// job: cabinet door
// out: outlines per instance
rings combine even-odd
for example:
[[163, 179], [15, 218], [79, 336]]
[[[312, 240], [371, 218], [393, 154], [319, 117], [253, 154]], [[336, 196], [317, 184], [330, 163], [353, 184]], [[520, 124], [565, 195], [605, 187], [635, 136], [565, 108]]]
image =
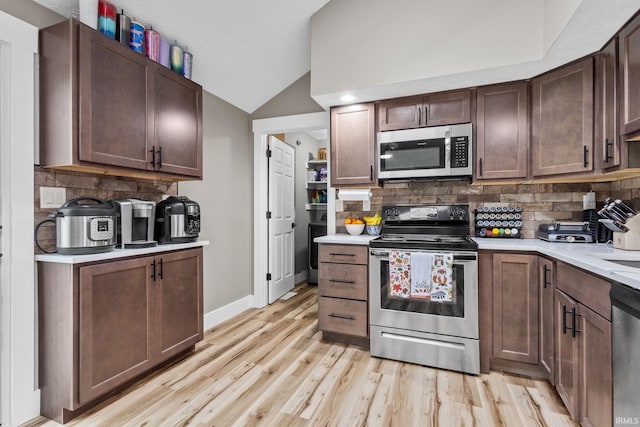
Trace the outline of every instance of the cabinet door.
[[202, 88], [197, 84], [160, 65], [155, 65], [154, 86], [155, 109], [154, 126], [154, 134], [155, 166], [156, 170], [164, 172], [198, 177], [202, 177]]
[[538, 349], [539, 345], [538, 322], [538, 257], [534, 255], [510, 254], [493, 254], [493, 356], [502, 359], [534, 364], [538, 365]]
[[453, 91], [427, 96], [424, 101], [424, 110], [423, 115], [424, 125], [429, 126], [445, 125], [470, 122], [470, 91]]
[[150, 81], [153, 69], [146, 57], [116, 43], [102, 34], [80, 24], [79, 33], [79, 59], [78, 63], [79, 101], [79, 160], [138, 169], [149, 169], [147, 144], [152, 138], [152, 128], [151, 121], [153, 105], [150, 101]]
[[539, 309], [540, 323], [539, 327], [540, 339], [540, 364], [547, 372], [549, 381], [553, 384], [555, 383], [553, 334], [554, 330], [553, 323], [554, 306], [553, 305], [554, 297], [555, 263], [548, 259], [539, 257], [539, 288], [540, 292], [539, 301], [540, 302]]
[[375, 163], [375, 118], [374, 103], [331, 108], [331, 178], [331, 186], [350, 185], [375, 185], [376, 168]]
[[578, 321], [581, 330], [580, 339], [581, 374], [580, 421], [583, 426], [605, 427], [610, 426], [613, 418], [612, 411], [612, 356], [611, 323], [580, 303], [578, 307], [580, 317]]
[[618, 39], [614, 38], [601, 52], [597, 59], [597, 79], [598, 79], [596, 99], [596, 142], [601, 148], [602, 168], [607, 169], [621, 165], [621, 158], [620, 141], [618, 129], [618, 77], [617, 73], [618, 59]]
[[525, 178], [527, 174], [528, 114], [528, 86], [526, 82], [513, 84], [489, 86], [478, 89], [477, 96], [476, 169], [478, 179]]
[[593, 58], [553, 71], [533, 80], [532, 91], [532, 171], [534, 176], [538, 176], [593, 171]]
[[621, 122], [621, 134], [629, 134], [640, 130], [640, 16], [629, 23], [621, 32], [619, 36], [620, 56], [620, 63], [619, 67], [621, 90], [620, 106]]
[[155, 275], [156, 279], [151, 281], [151, 286], [154, 287], [156, 311], [155, 315], [156, 335], [153, 341], [157, 347], [154, 351], [162, 361], [190, 347], [203, 338], [202, 275], [202, 248], [168, 253], [156, 256]]
[[151, 309], [151, 290], [148, 286], [149, 268], [152, 257], [132, 259], [79, 267], [79, 365], [78, 378], [79, 382], [78, 397], [81, 404], [101, 395], [150, 368], [154, 362], [150, 353], [149, 330], [153, 324]]
[[406, 129], [416, 128], [423, 125], [422, 106], [422, 96], [412, 97], [388, 100], [380, 102], [378, 109], [379, 131], [384, 131]]
[[573, 318], [572, 314], [573, 310], [577, 310], [577, 303], [571, 298], [558, 289], [554, 291], [555, 316], [554, 320], [555, 330], [555, 361], [554, 361], [556, 372], [555, 378], [556, 382], [556, 389], [561, 399], [571, 415], [575, 420], [578, 417], [579, 403], [580, 352], [578, 340], [573, 335]]

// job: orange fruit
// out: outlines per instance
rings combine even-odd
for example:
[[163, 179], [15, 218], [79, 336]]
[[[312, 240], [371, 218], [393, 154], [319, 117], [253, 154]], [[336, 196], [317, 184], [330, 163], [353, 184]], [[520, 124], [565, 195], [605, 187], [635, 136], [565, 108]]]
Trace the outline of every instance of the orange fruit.
[[352, 224], [352, 219], [350, 218], [346, 218], [344, 221], [345, 224]]

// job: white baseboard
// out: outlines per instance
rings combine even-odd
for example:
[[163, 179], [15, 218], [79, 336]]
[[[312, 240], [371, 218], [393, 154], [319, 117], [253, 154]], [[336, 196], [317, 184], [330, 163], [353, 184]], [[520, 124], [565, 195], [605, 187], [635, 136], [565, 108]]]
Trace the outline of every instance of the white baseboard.
[[204, 319], [204, 330], [209, 329], [219, 324], [248, 309], [253, 307], [253, 295], [247, 295], [247, 296], [205, 314]]
[[308, 271], [306, 270], [302, 271], [302, 272], [295, 274], [294, 278], [294, 282], [296, 285], [307, 280], [308, 275]]

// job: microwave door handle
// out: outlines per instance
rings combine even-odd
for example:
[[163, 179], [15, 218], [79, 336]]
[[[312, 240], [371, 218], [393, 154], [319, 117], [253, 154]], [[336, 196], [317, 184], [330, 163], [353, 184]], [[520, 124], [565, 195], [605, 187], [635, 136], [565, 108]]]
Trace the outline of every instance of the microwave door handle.
[[451, 174], [451, 168], [450, 170], [451, 162], [451, 149], [450, 134], [451, 133], [447, 132], [447, 136], [445, 139], [445, 161], [444, 168], [450, 172], [449, 174]]

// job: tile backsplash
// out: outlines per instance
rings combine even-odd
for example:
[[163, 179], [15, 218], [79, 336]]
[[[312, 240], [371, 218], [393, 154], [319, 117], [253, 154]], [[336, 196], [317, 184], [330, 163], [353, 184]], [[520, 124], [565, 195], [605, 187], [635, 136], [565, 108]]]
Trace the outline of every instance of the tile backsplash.
[[[139, 179], [65, 171], [46, 169], [35, 165], [34, 170], [34, 208], [35, 222], [34, 227], [57, 209], [40, 209], [40, 187], [66, 187], [66, 200], [84, 196], [94, 197], [106, 200], [128, 198], [136, 198], [157, 201], [162, 200], [162, 195], [177, 195], [177, 183], [173, 182], [143, 180]], [[39, 241], [42, 247], [49, 251], [55, 250], [55, 229], [52, 224], [44, 224], [39, 231]], [[35, 248], [36, 254], [41, 252]]]
[[520, 184], [498, 185], [470, 185], [466, 182], [459, 181], [447, 182], [421, 182], [387, 183], [381, 188], [372, 189], [371, 211], [362, 211], [362, 202], [344, 202], [344, 211], [336, 214], [337, 232], [342, 233], [346, 232], [343, 224], [346, 217], [369, 215], [381, 210], [382, 205], [403, 204], [468, 204], [472, 213], [477, 207], [494, 206], [520, 206], [522, 210], [522, 234], [524, 238], [535, 238], [537, 229], [540, 224], [553, 222], [557, 220], [572, 221], [582, 221], [583, 211], [583, 195], [590, 191], [595, 191], [597, 204], [601, 205], [605, 197], [620, 198], [633, 204], [636, 209], [640, 208], [640, 177], [615, 182], [591, 183]]

